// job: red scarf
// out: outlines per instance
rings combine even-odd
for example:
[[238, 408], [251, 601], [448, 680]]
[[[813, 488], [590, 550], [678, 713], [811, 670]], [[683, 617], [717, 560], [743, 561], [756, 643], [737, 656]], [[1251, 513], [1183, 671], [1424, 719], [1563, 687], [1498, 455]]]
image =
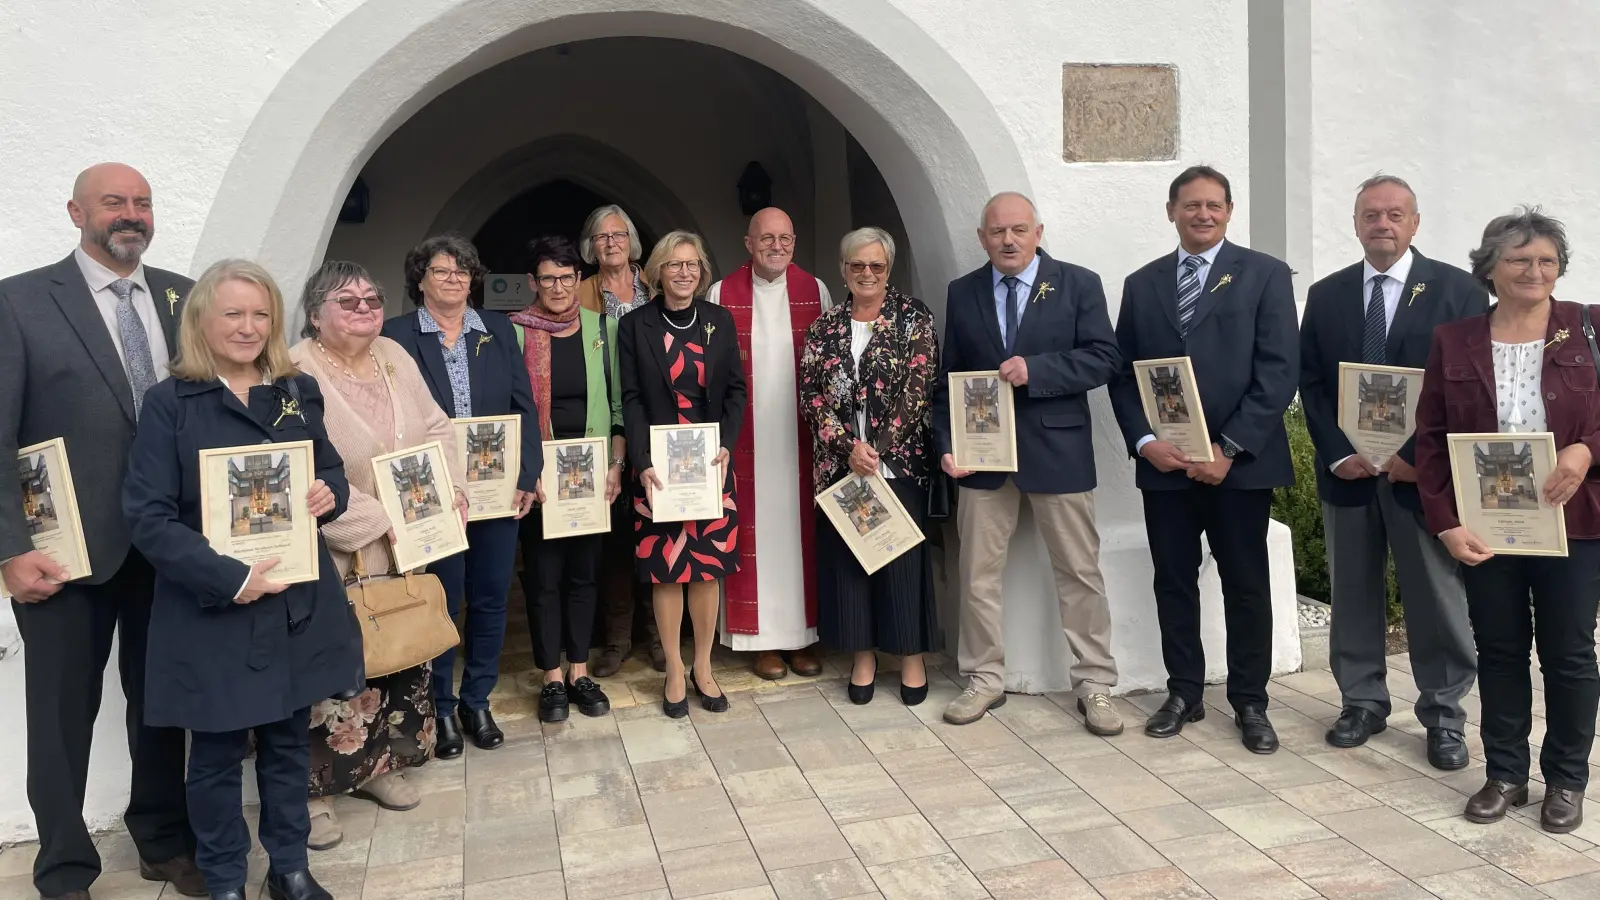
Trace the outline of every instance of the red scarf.
[[[732, 457], [736, 479], [748, 491], [740, 498], [738, 546], [741, 558], [739, 570], [725, 579], [726, 603], [726, 628], [733, 633], [755, 635], [759, 630], [756, 549], [755, 429], [753, 407], [755, 372], [751, 360], [753, 280], [751, 264], [747, 262], [721, 282], [720, 304], [732, 314], [749, 394], [739, 438]], [[816, 626], [816, 576], [814, 562], [815, 507], [812, 486], [813, 449], [809, 429], [800, 415], [798, 392], [794, 400], [800, 463], [794, 485], [800, 496], [800, 523], [807, 627]], [[785, 276], [792, 332], [793, 358], [787, 361], [762, 360], [764, 366], [791, 364], [798, 371], [807, 331], [821, 313], [820, 291], [815, 277], [791, 263]]]
[[510, 316], [512, 322], [524, 328], [524, 360], [532, 382], [542, 440], [553, 440], [553, 434], [550, 421], [551, 392], [550, 351], [552, 335], [566, 331], [579, 316], [581, 307], [576, 301], [564, 314], [552, 315], [537, 300], [532, 306]]

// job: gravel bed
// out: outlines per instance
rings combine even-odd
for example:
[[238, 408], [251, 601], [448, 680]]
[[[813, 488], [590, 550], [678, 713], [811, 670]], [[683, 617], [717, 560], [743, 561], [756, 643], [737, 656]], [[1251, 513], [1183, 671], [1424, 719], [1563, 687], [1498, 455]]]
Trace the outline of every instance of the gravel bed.
[[1298, 606], [1299, 625], [1303, 628], [1314, 628], [1325, 627], [1329, 624], [1330, 612], [1328, 608], [1320, 605], [1300, 602]]

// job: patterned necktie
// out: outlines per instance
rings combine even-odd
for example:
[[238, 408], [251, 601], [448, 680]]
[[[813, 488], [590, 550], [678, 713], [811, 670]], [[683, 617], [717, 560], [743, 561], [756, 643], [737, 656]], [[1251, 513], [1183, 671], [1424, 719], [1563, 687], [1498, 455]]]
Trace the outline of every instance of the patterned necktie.
[[132, 301], [135, 283], [128, 279], [118, 279], [108, 286], [117, 297], [116, 314], [123, 354], [132, 392], [136, 419], [141, 408], [144, 394], [157, 380], [147, 334]]
[[1005, 301], [1005, 329], [1004, 342], [1007, 355], [1011, 354], [1016, 338], [1018, 327], [1018, 319], [1017, 308], [1019, 278], [1007, 275], [1001, 279], [1007, 290]]
[[1183, 273], [1179, 280], [1177, 301], [1180, 329], [1186, 336], [1195, 310], [1201, 287], [1197, 274], [1204, 260], [1201, 256], [1191, 255], [1183, 261]]
[[1387, 276], [1379, 274], [1373, 278], [1370, 298], [1366, 308], [1362, 362], [1369, 364], [1384, 364], [1386, 360], [1386, 344], [1387, 330], [1383, 286]]

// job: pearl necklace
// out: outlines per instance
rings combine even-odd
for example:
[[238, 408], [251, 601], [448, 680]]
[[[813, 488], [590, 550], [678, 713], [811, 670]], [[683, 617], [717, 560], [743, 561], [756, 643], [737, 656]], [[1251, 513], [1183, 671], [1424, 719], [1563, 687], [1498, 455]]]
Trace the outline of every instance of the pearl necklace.
[[[318, 349], [327, 361], [352, 378], [358, 378], [353, 369], [340, 362], [329, 353], [319, 338], [315, 343]], [[368, 355], [373, 365], [373, 378], [378, 378], [382, 373], [374, 352], [369, 347]]]
[[670, 317], [666, 315], [665, 307], [662, 314], [665, 322], [671, 327], [679, 331], [685, 331], [693, 328], [697, 320], [698, 314], [698, 308], [694, 311], [689, 322], [682, 326], [677, 325]]

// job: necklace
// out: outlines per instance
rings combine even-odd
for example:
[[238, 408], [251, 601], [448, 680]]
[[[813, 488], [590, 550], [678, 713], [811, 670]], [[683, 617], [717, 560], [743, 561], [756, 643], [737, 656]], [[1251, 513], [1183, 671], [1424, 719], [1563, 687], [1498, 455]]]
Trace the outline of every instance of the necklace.
[[[343, 372], [350, 378], [359, 378], [352, 368], [344, 364], [334, 357], [325, 347], [319, 338], [315, 345], [327, 361]], [[380, 376], [380, 368], [374, 352], [369, 348], [367, 354], [373, 365], [373, 379]]]
[[673, 322], [671, 318], [667, 316], [664, 308], [663, 313], [663, 318], [669, 326], [679, 331], [685, 331], [693, 328], [697, 320], [698, 315], [698, 311], [696, 308], [687, 324], [680, 326]]

